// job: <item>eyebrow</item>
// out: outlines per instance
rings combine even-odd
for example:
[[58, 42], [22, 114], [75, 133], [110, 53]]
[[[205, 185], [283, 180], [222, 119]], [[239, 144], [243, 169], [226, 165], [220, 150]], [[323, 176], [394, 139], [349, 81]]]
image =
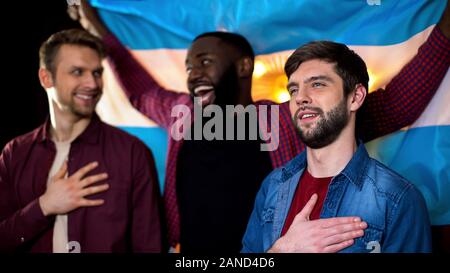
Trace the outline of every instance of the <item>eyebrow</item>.
[[286, 88], [288, 90], [292, 87], [298, 87], [298, 83], [294, 82], [290, 82], [290, 84], [289, 82]]
[[[302, 82], [305, 84], [318, 80], [321, 80], [330, 82], [334, 82], [334, 81], [331, 77], [324, 75], [320, 75], [316, 76], [313, 76], [306, 79]], [[297, 87], [300, 85], [296, 82], [289, 82], [286, 88], [288, 90], [292, 87]]]
[[[87, 68], [82, 66], [72, 65], [70, 68], [70, 70], [80, 69], [81, 70], [86, 70]], [[104, 69], [103, 66], [98, 66], [100, 67], [96, 67], [96, 68], [92, 70], [98, 72], [103, 72]]]
[[[195, 55], [195, 58], [197, 58], [205, 56], [210, 54], [212, 53], [207, 52], [203, 52], [201, 53], [197, 53], [199, 54]], [[186, 58], [185, 62], [186, 66], [188, 62], [188, 58]]]
[[324, 75], [319, 75], [317, 76], [313, 76], [306, 79], [305, 79], [303, 83], [309, 83], [317, 80], [321, 80], [330, 82], [334, 82], [334, 81], [331, 77]]
[[211, 54], [208, 52], [202, 52], [204, 53], [200, 53], [196, 55], [196, 57], [200, 57]]

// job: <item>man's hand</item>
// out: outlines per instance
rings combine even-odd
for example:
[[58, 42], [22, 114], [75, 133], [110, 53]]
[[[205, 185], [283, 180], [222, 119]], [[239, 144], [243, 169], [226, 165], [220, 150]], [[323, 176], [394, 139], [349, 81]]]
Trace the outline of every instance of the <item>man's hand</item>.
[[39, 199], [39, 203], [45, 216], [60, 214], [64, 214], [80, 207], [98, 206], [103, 204], [105, 200], [93, 200], [85, 199], [86, 196], [106, 191], [109, 187], [108, 183], [96, 186], [89, 186], [95, 183], [104, 180], [108, 177], [106, 173], [99, 174], [85, 177], [87, 173], [99, 166], [97, 162], [91, 163], [78, 170], [78, 171], [68, 178], [65, 178], [67, 171], [67, 161], [62, 166], [51, 180], [46, 191]]
[[87, 0], [81, 0], [80, 6], [74, 6], [70, 7], [68, 11], [70, 16], [74, 20], [78, 20], [85, 30], [96, 36], [100, 38], [104, 38], [109, 32], [109, 31], [102, 21], [98, 15], [96, 10], [89, 4]]
[[277, 240], [268, 252], [297, 253], [334, 253], [352, 245], [354, 243], [353, 239], [360, 237], [364, 235], [364, 229], [367, 228], [367, 223], [361, 221], [360, 217], [340, 217], [314, 220], [310, 221], [309, 217], [317, 201], [317, 194], [314, 194], [302, 210], [295, 217], [292, 224], [284, 236]]
[[450, 0], [447, 0], [447, 4], [445, 9], [441, 17], [439, 23], [438, 21], [438, 26], [445, 36], [449, 39], [450, 39]]

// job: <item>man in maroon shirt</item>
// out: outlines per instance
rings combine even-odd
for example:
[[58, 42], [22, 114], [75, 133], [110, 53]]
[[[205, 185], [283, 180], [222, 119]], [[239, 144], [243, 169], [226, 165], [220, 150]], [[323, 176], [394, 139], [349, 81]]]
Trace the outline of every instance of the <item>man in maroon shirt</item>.
[[[251, 84], [254, 56], [243, 42], [236, 43], [223, 37], [234, 35], [216, 32], [199, 35], [192, 43], [186, 59], [186, 67], [188, 74], [188, 88], [191, 94], [172, 92], [161, 87], [131, 55], [130, 53], [102, 23], [90, 7], [81, 1], [83, 8], [80, 13], [80, 22], [84, 27], [102, 38], [108, 50], [109, 59], [129, 99], [135, 108], [164, 128], [171, 129], [175, 119], [170, 115], [174, 106], [183, 105], [193, 108], [193, 97], [200, 98], [202, 105], [223, 103], [231, 105], [276, 105], [269, 101], [253, 102], [251, 98]], [[213, 242], [229, 234], [231, 226], [246, 224], [236, 220], [238, 216], [248, 214], [252, 206], [242, 206], [231, 212], [235, 215], [233, 224], [211, 225], [221, 220], [225, 217], [210, 207], [226, 207], [230, 210], [230, 202], [222, 202], [221, 199], [226, 193], [221, 187], [216, 178], [235, 172], [226, 157], [215, 166], [223, 168], [211, 175], [210, 160], [205, 163], [200, 160], [206, 156], [217, 158], [219, 149], [210, 149], [207, 144], [194, 147], [194, 141], [177, 140], [170, 138], [169, 143], [164, 195], [170, 245], [174, 246], [187, 237], [194, 243], [212, 242], [213, 246], [210, 250], [227, 251], [221, 241]], [[418, 118], [432, 97], [448, 69], [450, 61], [450, 27], [441, 20], [419, 52], [385, 88], [369, 94], [367, 99], [368, 109], [364, 114], [364, 123], [361, 128], [361, 138], [365, 141], [390, 133], [410, 124]], [[304, 150], [305, 146], [299, 138], [292, 123], [288, 103], [279, 104], [279, 127], [274, 130], [279, 139], [278, 149], [268, 152], [273, 169], [280, 167]], [[238, 176], [234, 181], [230, 179], [227, 189], [236, 193], [247, 194], [242, 199], [255, 196], [255, 192], [244, 191], [240, 186], [250, 182]], [[215, 182], [207, 184], [209, 188], [202, 187], [201, 183], [192, 183], [187, 186], [185, 182], [191, 178], [185, 171], [189, 169], [196, 174], [195, 182], [202, 179]], [[192, 215], [187, 215], [185, 208], [195, 206], [209, 208], [209, 214], [194, 207]], [[233, 82], [222, 80], [230, 70], [236, 75]], [[190, 230], [202, 230], [198, 236], [186, 233]], [[235, 161], [241, 160], [242, 154], [234, 153]], [[260, 175], [266, 169], [262, 168], [254, 173]], [[334, 224], [340, 224], [340, 219], [335, 217]], [[239, 242], [238, 231], [233, 240]], [[191, 226], [186, 228], [187, 223]]]
[[84, 31], [74, 29], [55, 33], [40, 48], [40, 60], [39, 79], [49, 98], [50, 117], [42, 126], [27, 134], [16, 138], [7, 144], [0, 156], [0, 251], [20, 252], [160, 252], [162, 247], [159, 208], [159, 191], [152, 154], [138, 139], [104, 123], [95, 115], [95, 108], [102, 94], [102, 66], [103, 50], [100, 40]]

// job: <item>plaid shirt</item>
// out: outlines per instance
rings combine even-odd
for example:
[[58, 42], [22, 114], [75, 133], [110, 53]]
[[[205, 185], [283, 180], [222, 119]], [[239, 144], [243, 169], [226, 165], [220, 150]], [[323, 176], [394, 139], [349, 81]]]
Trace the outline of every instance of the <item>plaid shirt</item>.
[[[447, 71], [450, 64], [450, 42], [439, 29], [435, 28], [427, 40], [419, 49], [418, 53], [384, 89], [369, 94], [366, 100], [367, 109], [362, 117], [363, 122], [360, 136], [365, 142], [400, 129], [414, 122], [421, 114], [435, 93]], [[170, 91], [160, 86], [132, 56], [128, 50], [112, 35], [108, 35], [104, 39], [109, 55], [110, 62], [126, 93], [134, 107], [164, 128], [169, 129], [176, 120], [171, 114], [172, 106], [183, 104], [193, 109], [193, 103], [189, 94]], [[168, 148], [165, 183], [164, 199], [168, 228], [169, 242], [173, 246], [179, 241], [179, 216], [176, 189], [177, 158], [184, 141], [176, 141], [170, 137]], [[304, 145], [299, 138], [292, 123], [288, 102], [280, 104], [279, 110], [279, 144], [278, 149], [270, 152], [273, 168], [280, 167], [304, 150]], [[258, 101], [254, 105], [274, 105], [274, 102], [266, 101]]]

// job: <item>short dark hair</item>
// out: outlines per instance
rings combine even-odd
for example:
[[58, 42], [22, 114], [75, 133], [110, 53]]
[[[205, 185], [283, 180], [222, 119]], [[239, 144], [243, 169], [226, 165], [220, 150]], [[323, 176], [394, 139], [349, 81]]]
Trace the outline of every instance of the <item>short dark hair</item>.
[[103, 59], [105, 55], [104, 47], [100, 39], [96, 37], [84, 30], [80, 29], [70, 29], [68, 30], [64, 30], [53, 34], [44, 42], [42, 44], [39, 51], [40, 66], [47, 69], [54, 75], [56, 68], [54, 62], [57, 55], [61, 46], [66, 44], [70, 45], [74, 45], [85, 46], [90, 48], [97, 52], [101, 59]]
[[342, 78], [343, 82], [344, 95], [346, 96], [354, 90], [357, 84], [362, 84], [368, 91], [368, 85], [369, 77], [366, 65], [362, 58], [353, 51], [349, 49], [346, 45], [329, 41], [312, 41], [298, 48], [288, 59], [285, 65], [285, 72], [288, 78], [295, 72], [302, 63], [311, 60], [317, 59], [336, 64], [335, 65], [335, 72]]
[[254, 52], [251, 45], [250, 44], [246, 38], [239, 34], [227, 32], [217, 31], [213, 32], [210, 32], [204, 33], [198, 36], [193, 40], [196, 41], [201, 38], [206, 37], [215, 37], [220, 39], [224, 42], [232, 46], [242, 53], [243, 56], [246, 56], [251, 57], [252, 61], [254, 60], [255, 56]]

